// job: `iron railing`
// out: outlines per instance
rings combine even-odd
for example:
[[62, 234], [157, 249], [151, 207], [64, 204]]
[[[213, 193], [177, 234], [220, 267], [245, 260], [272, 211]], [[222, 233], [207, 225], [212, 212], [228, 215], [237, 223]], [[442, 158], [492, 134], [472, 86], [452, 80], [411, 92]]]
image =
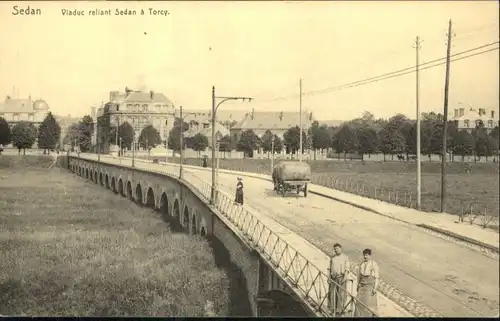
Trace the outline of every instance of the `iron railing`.
[[[274, 269], [277, 274], [318, 314], [325, 316], [335, 316], [352, 317], [356, 315], [356, 309], [365, 310], [366, 316], [376, 317], [376, 314], [357, 300], [353, 291], [349, 291], [332, 280], [327, 273], [319, 268], [277, 234], [270, 229], [266, 225], [247, 209], [243, 206], [236, 204], [233, 197], [217, 188], [214, 206], [242, 235], [245, 239]], [[178, 163], [173, 166], [165, 166], [165, 164], [156, 164], [149, 160], [135, 159], [135, 167], [139, 169], [178, 177]], [[193, 188], [199, 191], [206, 201], [210, 201], [211, 191], [211, 184], [197, 176], [191, 171], [184, 169], [184, 181]], [[131, 159], [123, 158], [115, 158], [108, 156], [101, 156], [101, 162], [117, 165], [131, 166]], [[80, 158], [96, 161], [97, 157], [92, 154], [80, 154]]]

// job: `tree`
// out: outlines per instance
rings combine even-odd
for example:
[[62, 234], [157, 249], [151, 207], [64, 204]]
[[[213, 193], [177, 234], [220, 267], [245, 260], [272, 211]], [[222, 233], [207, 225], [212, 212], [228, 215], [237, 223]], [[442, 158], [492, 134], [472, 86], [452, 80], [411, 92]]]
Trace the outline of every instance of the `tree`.
[[[265, 134], [262, 137], [262, 147], [264, 152], [268, 153], [273, 152], [273, 146], [274, 148], [274, 153], [278, 152], [279, 154], [283, 148], [283, 144], [281, 140], [277, 135], [273, 134], [272, 134], [270, 130], [266, 130]], [[274, 144], [272, 140], [274, 136]]]
[[231, 142], [231, 138], [229, 135], [225, 135], [219, 142], [219, 151], [226, 152], [230, 152], [232, 149]]
[[488, 156], [488, 136], [485, 129], [481, 126], [477, 126], [472, 132], [472, 136], [474, 137], [475, 141], [475, 154], [479, 159], [480, 160], [482, 156]]
[[405, 146], [405, 138], [400, 131], [392, 132], [389, 129], [385, 128], [380, 131], [379, 135], [380, 139], [380, 150], [384, 156], [384, 161], [386, 161], [386, 155], [391, 155], [393, 159], [394, 154], [403, 153]]
[[494, 138], [498, 141], [500, 140], [499, 130], [499, 126], [495, 126], [493, 130], [491, 131], [489, 135]]
[[309, 134], [311, 138], [312, 147], [314, 151], [314, 160], [316, 160], [316, 151], [325, 149], [330, 146], [332, 137], [329, 132], [327, 126], [324, 125], [320, 127], [318, 121], [314, 121], [310, 129]]
[[161, 144], [161, 138], [159, 132], [151, 125], [149, 125], [142, 129], [142, 130], [139, 136], [138, 141], [140, 146], [145, 149], [149, 151], [151, 148]]
[[128, 122], [124, 122], [119, 126], [118, 130], [119, 140], [121, 139], [122, 147], [123, 148], [131, 149], [134, 137], [134, 128]]
[[487, 144], [486, 157], [493, 156], [495, 156], [494, 157], [498, 155], [499, 147], [499, 143], [496, 139], [491, 136], [487, 136]]
[[462, 130], [457, 133], [454, 137], [452, 147], [453, 154], [461, 156], [461, 161], [463, 162], [465, 156], [473, 155], [475, 148], [475, 143], [474, 138], [468, 131]]
[[[179, 118], [175, 118], [173, 127], [170, 131], [168, 137], [168, 148], [173, 150], [176, 151], [180, 151], [180, 137], [181, 123], [181, 119]], [[189, 128], [189, 124], [183, 121], [182, 126], [182, 131], [184, 132], [188, 130]]]
[[415, 155], [416, 153], [416, 147], [417, 137], [416, 126], [416, 122], [414, 122], [410, 120], [404, 122], [401, 129], [401, 133], [405, 139], [405, 147], [404, 151], [406, 154], [407, 160], [410, 153], [411, 154]]
[[[287, 150], [287, 152], [293, 154], [298, 152], [300, 147], [300, 128], [297, 126], [295, 126], [290, 128], [284, 133], [283, 138], [283, 143], [285, 146]], [[307, 145], [307, 136], [305, 132], [306, 131], [302, 131], [302, 154]]]
[[61, 128], [60, 126], [54, 117], [51, 112], [49, 112], [38, 128], [38, 147], [43, 149], [45, 154], [46, 150], [49, 154], [51, 150], [55, 150], [56, 146], [59, 141], [61, 132]]
[[200, 133], [196, 133], [191, 139], [191, 145], [193, 150], [198, 152], [198, 156], [200, 156], [200, 152], [203, 151], [205, 151], [209, 144], [208, 137]]
[[87, 152], [91, 150], [91, 139], [94, 129], [93, 119], [88, 115], [85, 115], [79, 123], [78, 128], [77, 143], [79, 147], [81, 152]]
[[31, 148], [35, 142], [37, 137], [37, 131], [35, 126], [30, 122], [26, 122], [22, 121], [17, 123], [12, 130], [12, 142], [15, 147], [18, 148], [19, 154], [22, 148], [23, 150], [23, 155], [25, 155], [26, 148]]
[[0, 117], [0, 145], [6, 145], [10, 144], [11, 140], [11, 132], [10, 127], [6, 120], [4, 118]]
[[356, 135], [358, 142], [358, 152], [362, 155], [367, 154], [369, 155], [376, 152], [378, 149], [379, 142], [379, 138], [376, 130], [372, 127], [363, 127], [356, 130]]
[[237, 150], [239, 151], [243, 151], [245, 156], [252, 157], [253, 157], [253, 151], [259, 148], [261, 141], [259, 137], [252, 131], [254, 130], [248, 130], [244, 132], [243, 132], [237, 144]]
[[358, 150], [358, 141], [356, 131], [352, 126], [348, 124], [343, 124], [334, 136], [332, 140], [331, 145], [335, 150], [338, 154], [344, 153], [344, 160], [347, 153], [354, 152]]

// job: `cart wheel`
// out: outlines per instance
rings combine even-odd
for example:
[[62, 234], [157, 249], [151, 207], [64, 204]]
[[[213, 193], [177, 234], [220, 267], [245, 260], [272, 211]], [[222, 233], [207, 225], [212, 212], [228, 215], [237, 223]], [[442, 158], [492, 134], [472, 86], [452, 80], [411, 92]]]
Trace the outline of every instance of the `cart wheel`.
[[307, 197], [308, 190], [307, 185], [307, 183], [304, 188], [304, 197]]

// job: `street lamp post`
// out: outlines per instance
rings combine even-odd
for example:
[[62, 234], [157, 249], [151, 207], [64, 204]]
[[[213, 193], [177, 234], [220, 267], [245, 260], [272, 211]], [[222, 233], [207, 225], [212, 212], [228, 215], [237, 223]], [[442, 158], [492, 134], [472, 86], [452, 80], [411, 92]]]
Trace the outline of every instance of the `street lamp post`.
[[[245, 101], [247, 98], [249, 102], [253, 99], [249, 97], [217, 97], [215, 94], [215, 85], [212, 88], [212, 102], [211, 125], [211, 141], [212, 155], [211, 159], [212, 163], [212, 182], [211, 193], [210, 204], [215, 204], [216, 182], [216, 152], [215, 148], [216, 142], [215, 131], [216, 117], [216, 113], [219, 106], [223, 103], [230, 100], [241, 100]], [[216, 103], [216, 99], [222, 99], [217, 105]]]
[[180, 163], [179, 174], [179, 178], [182, 179], [183, 175], [183, 168], [184, 150], [183, 129], [184, 118], [190, 115], [193, 115], [197, 113], [189, 113], [183, 114], [183, 110], [182, 106], [179, 107], [180, 111], [180, 118], [179, 116], [180, 122]]
[[135, 118], [132, 118], [133, 135], [132, 144], [132, 167], [136, 166], [135, 165]]
[[216, 188], [218, 188], [219, 177], [219, 173], [220, 155], [220, 142], [218, 141], [216, 141], [217, 158], [216, 163], [216, 173], [217, 171], [216, 180]]
[[275, 137], [276, 136], [272, 135], [271, 142], [271, 173], [273, 172], [274, 164], [274, 149]]
[[183, 144], [184, 144], [183, 137], [183, 110], [181, 105], [180, 107], [180, 163], [179, 178], [182, 179], [183, 173], [183, 155], [184, 151]]
[[168, 120], [169, 119], [165, 120], [165, 149], [166, 153], [165, 160], [165, 165], [167, 168], [168, 162]]

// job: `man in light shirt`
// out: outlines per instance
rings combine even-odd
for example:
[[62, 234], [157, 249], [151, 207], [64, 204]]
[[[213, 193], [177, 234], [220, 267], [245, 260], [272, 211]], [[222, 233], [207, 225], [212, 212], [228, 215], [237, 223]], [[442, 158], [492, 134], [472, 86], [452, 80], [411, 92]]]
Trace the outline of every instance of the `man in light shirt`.
[[352, 305], [350, 302], [350, 296], [352, 295], [353, 287], [353, 279], [350, 270], [350, 261], [347, 255], [343, 253], [342, 246], [337, 242], [334, 246], [335, 255], [331, 258], [329, 272], [330, 272], [329, 293], [329, 300], [328, 304], [330, 309], [337, 315], [345, 315], [349, 312], [352, 312]]

